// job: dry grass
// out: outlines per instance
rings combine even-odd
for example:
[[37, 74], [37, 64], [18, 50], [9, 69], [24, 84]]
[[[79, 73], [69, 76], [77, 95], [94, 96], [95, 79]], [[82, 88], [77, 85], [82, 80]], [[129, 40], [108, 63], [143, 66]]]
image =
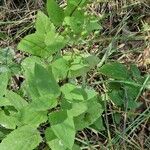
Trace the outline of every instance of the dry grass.
[[16, 45], [20, 39], [30, 32], [32, 32], [34, 24], [35, 17], [37, 10], [43, 8], [43, 1], [39, 1], [25, 0], [24, 1], [10, 0], [8, 1], [4, 0], [3, 4], [0, 8], [0, 30], [1, 35], [2, 33], [0, 44], [1, 47], [6, 47], [10, 46], [15, 48], [16, 46]]

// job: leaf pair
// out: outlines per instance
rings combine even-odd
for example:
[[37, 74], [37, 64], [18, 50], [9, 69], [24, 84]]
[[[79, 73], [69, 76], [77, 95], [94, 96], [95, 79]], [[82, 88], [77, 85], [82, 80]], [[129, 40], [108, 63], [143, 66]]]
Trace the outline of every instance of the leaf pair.
[[55, 53], [61, 49], [65, 46], [65, 41], [63, 37], [59, 35], [55, 32], [55, 28], [53, 24], [51, 23], [49, 18], [43, 13], [42, 12], [38, 12], [37, 16], [36, 25], [36, 32], [33, 34], [29, 35], [22, 39], [18, 46], [18, 49], [23, 51], [27, 52], [36, 56], [38, 56], [46, 58], [50, 56]]
[[116, 62], [111, 62], [113, 63], [108, 63], [104, 65], [99, 69], [100, 73], [110, 78], [108, 81], [109, 92], [108, 94], [113, 103], [120, 107], [124, 107], [125, 101], [128, 101], [128, 108], [133, 110], [138, 107], [141, 104], [135, 101], [138, 94], [143, 83], [142, 80], [142, 78], [138, 69], [135, 65], [131, 65], [130, 70], [127, 69], [123, 64]]
[[21, 69], [20, 70], [20, 65], [14, 61], [15, 52], [14, 51], [12, 48], [7, 47], [2, 49], [0, 47], [0, 73], [5, 73], [6, 71], [9, 75], [13, 75], [18, 73]]
[[55, 97], [55, 98], [59, 96], [60, 94], [59, 86], [58, 85], [52, 72], [52, 71], [51, 67], [46, 68], [46, 65], [37, 57], [29, 57], [31, 58], [26, 58], [22, 63], [22, 65], [25, 71], [24, 73], [25, 79], [26, 77], [25, 83], [25, 87], [28, 92], [29, 96], [31, 96], [32, 100], [33, 100], [42, 96], [42, 97], [45, 96]]
[[68, 109], [68, 114], [74, 117], [74, 122], [76, 131], [77, 130], [82, 130], [82, 129], [87, 127], [95, 122], [101, 115], [103, 111], [103, 109], [101, 105], [98, 101], [98, 95], [94, 90], [84, 89], [83, 89], [80, 87], [77, 88], [75, 85], [71, 84], [64, 84], [66, 85], [62, 86], [61, 90], [63, 94], [64, 98], [62, 105], [63, 110], [64, 109]]
[[[18, 95], [17, 94], [10, 91], [7, 91], [6, 97], [5, 99], [1, 99], [0, 97], [1, 102], [2, 102], [1, 105], [5, 106], [5, 113], [4, 111], [0, 111], [0, 125], [5, 128], [8, 129], [14, 129], [14, 131], [13, 131], [6, 136], [3, 140], [0, 145], [0, 149], [6, 150], [8, 149], [12, 150], [16, 150], [16, 149], [20, 150], [24, 149], [24, 150], [28, 149], [31, 150], [37, 147], [38, 145], [41, 141], [42, 140], [39, 133], [36, 129], [36, 127], [32, 122], [34, 123], [36, 115], [35, 117], [35, 111], [31, 111], [33, 112], [26, 110], [25, 113], [27, 114], [22, 114], [22, 113], [22, 110], [26, 108], [28, 105], [28, 103]], [[16, 112], [13, 108], [12, 110], [9, 108], [13, 107], [19, 112]], [[2, 101], [7, 101], [5, 100], [9, 101], [7, 103], [5, 102], [5, 105]], [[19, 119], [18, 114], [21, 115], [21, 120]], [[6, 111], [8, 113], [9, 111], [9, 116], [7, 113], [6, 115]], [[29, 120], [29, 117], [30, 119], [32, 115], [32, 119]], [[5, 133], [7, 132], [10, 130], [6, 130]], [[26, 124], [27, 123], [25, 126], [22, 124]], [[16, 127], [16, 126], [18, 126], [17, 130]], [[38, 118], [36, 118], [36, 119], [40, 119]], [[26, 121], [28, 122], [23, 122]], [[20, 126], [21, 125], [22, 125], [24, 126]], [[34, 117], [34, 121], [33, 119]]]
[[56, 136], [60, 141], [60, 145], [61, 145], [67, 148], [71, 149], [73, 147], [74, 143], [75, 133], [76, 133], [74, 125], [73, 118], [69, 116], [68, 117], [67, 111], [60, 111], [58, 112], [54, 112], [50, 114], [49, 119], [49, 120], [51, 124], [51, 128], [54, 133]]
[[60, 149], [65, 150], [69, 149], [70, 150], [74, 149], [75, 145], [75, 136], [76, 132], [91, 125], [96, 121], [98, 120], [101, 115], [103, 111], [103, 109], [100, 103], [98, 103], [97, 93], [93, 90], [83, 89], [73, 84], [68, 83], [61, 87], [62, 95], [62, 99], [60, 105], [60, 109], [53, 112], [49, 114], [49, 121], [51, 125], [46, 131], [46, 139], [48, 144], [50, 148], [55, 150]]
[[[31, 63], [33, 68], [34, 68], [34, 71], [27, 68], [26, 69], [26, 75], [33, 74], [31, 75], [36, 83], [36, 86], [31, 88], [37, 88], [38, 92], [42, 95], [40, 97], [36, 97], [36, 95], [32, 94], [34, 95], [32, 101], [30, 102], [25, 101], [24, 99], [17, 94], [11, 91], [7, 91], [2, 94], [2, 96], [5, 95], [5, 99], [4, 97], [0, 98], [2, 102], [0, 105], [5, 107], [5, 108], [9, 114], [9, 115], [5, 114], [4, 110], [0, 112], [0, 125], [8, 129], [15, 129], [15, 130], [10, 133], [3, 141], [0, 145], [0, 149], [8, 149], [8, 148], [12, 150], [19, 149], [17, 150], [27, 149], [31, 150], [37, 147], [38, 145], [42, 140], [39, 133], [36, 128], [42, 123], [46, 122], [48, 118], [47, 117], [48, 110], [57, 106], [57, 100], [54, 96], [59, 95], [58, 85], [57, 84], [52, 75], [50, 75], [48, 71], [43, 67], [39, 65], [34, 62], [29, 62]], [[5, 83], [1, 86], [6, 89], [7, 83]], [[41, 78], [41, 72], [44, 77], [45, 78]], [[25, 76], [29, 79], [31, 77], [30, 76]], [[27, 60], [25, 61], [29, 64]], [[31, 80], [28, 80], [29, 83]], [[56, 88], [53, 87], [56, 85]], [[24, 61], [24, 65], [26, 64]], [[18, 127], [17, 129], [14, 128]], [[1, 76], [4, 77], [6, 76]], [[49, 82], [44, 82], [47, 81]]]

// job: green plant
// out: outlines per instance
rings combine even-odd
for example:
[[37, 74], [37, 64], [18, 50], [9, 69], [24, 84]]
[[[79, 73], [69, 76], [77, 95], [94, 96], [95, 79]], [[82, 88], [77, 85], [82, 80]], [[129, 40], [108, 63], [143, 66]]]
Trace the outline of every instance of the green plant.
[[[23, 60], [21, 64], [21, 73], [25, 79], [18, 91], [14, 91], [7, 85], [10, 85], [11, 77], [19, 72], [20, 70], [15, 72], [3, 70], [0, 75], [0, 92], [0, 104], [1, 108], [0, 117], [0, 138], [2, 141], [0, 145], [0, 149], [5, 150], [31, 150], [36, 149], [41, 142], [45, 142], [51, 150], [65, 150], [80, 149], [80, 147], [75, 140], [76, 133], [81, 130], [90, 127], [100, 131], [105, 130], [102, 119], [102, 114], [105, 108], [100, 94], [91, 86], [86, 81], [87, 73], [92, 70], [98, 71], [100, 76], [104, 79], [103, 83], [107, 86], [108, 91], [106, 92], [111, 102], [122, 109], [127, 110], [135, 109], [140, 105], [137, 101], [138, 95], [144, 88], [148, 88], [147, 80], [149, 82], [149, 77], [145, 78], [141, 76], [137, 67], [133, 65], [128, 69], [123, 65], [117, 62], [112, 62], [104, 64], [101, 68], [96, 66], [101, 62], [97, 56], [77, 50], [76, 47], [83, 44], [85, 39], [96, 31], [102, 29], [97, 18], [88, 14], [84, 11], [85, 7], [88, 2], [87, 0], [68, 0], [66, 8], [62, 9], [56, 2], [55, 0], [47, 0], [47, 10], [48, 16], [40, 11], [37, 14], [35, 26], [36, 31], [22, 39], [18, 46], [18, 50], [28, 53], [28, 57]], [[46, 129], [41, 130], [43, 123]], [[11, 64], [15, 64], [10, 57]], [[2, 60], [2, 64], [6, 61]], [[78, 83], [76, 80], [78, 78]]]
[[14, 75], [18, 73], [21, 69], [20, 70], [20, 66], [16, 61], [15, 63], [14, 56], [15, 58], [15, 53], [13, 49], [8, 47], [6, 48], [0, 49], [0, 65], [1, 63], [0, 69], [0, 73], [7, 72], [8, 72], [12, 75]]

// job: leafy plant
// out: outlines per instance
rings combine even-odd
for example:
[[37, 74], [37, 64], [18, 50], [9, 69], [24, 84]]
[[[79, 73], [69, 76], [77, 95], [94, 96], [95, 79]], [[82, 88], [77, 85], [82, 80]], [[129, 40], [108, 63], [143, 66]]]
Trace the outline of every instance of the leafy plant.
[[0, 47], [0, 73], [4, 73], [7, 72], [11, 74], [12, 75], [13, 75], [17, 74], [20, 70], [20, 65], [15, 61], [14, 56], [15, 58], [15, 53], [13, 49], [8, 47], [1, 49]]
[[[89, 33], [100, 28], [100, 26], [96, 20], [92, 20], [85, 16], [83, 9], [85, 2], [81, 2], [68, 0], [66, 10], [59, 7], [55, 0], [47, 0], [47, 10], [49, 17], [40, 11], [37, 13], [37, 17], [35, 25], [36, 31], [35, 33], [28, 35], [22, 39], [18, 46], [19, 50], [26, 52], [32, 55], [24, 59], [21, 64], [22, 69], [22, 73], [25, 79], [21, 87], [22, 95], [19, 95], [10, 89], [7, 89], [8, 81], [7, 73], [2, 73], [0, 76], [1, 83], [0, 88], [4, 90], [1, 94], [1, 114], [0, 118], [1, 130], [6, 127], [6, 130], [12, 130], [2, 141], [0, 145], [0, 149], [6, 149], [19, 150], [26, 149], [31, 150], [37, 147], [43, 139], [37, 129], [42, 123], [51, 124], [45, 131], [46, 139], [45, 139], [50, 148], [55, 150], [59, 149], [72, 149], [77, 146], [75, 143], [75, 136], [77, 132], [91, 125], [98, 120], [104, 110], [99, 101], [99, 96], [97, 92], [87, 86], [78, 85], [75, 81], [75, 77], [83, 77], [98, 64], [99, 60], [96, 56], [80, 53], [73, 50], [62, 55], [61, 50], [68, 45], [73, 47], [73, 45], [78, 44], [77, 39], [84, 33]], [[59, 82], [67, 79], [69, 81], [59, 86]], [[59, 28], [64, 28], [62, 32], [58, 32]], [[26, 98], [22, 98], [24, 94]]]
[[[76, 142], [75, 137], [77, 132], [90, 127], [99, 131], [105, 130], [104, 124], [102, 118], [102, 114], [104, 110], [104, 103], [99, 93], [85, 81], [88, 72], [92, 70], [98, 70], [100, 76], [106, 79], [106, 83], [108, 90], [107, 94], [111, 102], [118, 107], [130, 109], [135, 109], [140, 105], [137, 101], [137, 96], [140, 91], [142, 86], [148, 78], [143, 78], [135, 65], [132, 65], [128, 70], [124, 65], [117, 62], [112, 62], [104, 64], [101, 68], [96, 67], [99, 63], [99, 58], [91, 54], [76, 50], [75, 46], [82, 44], [84, 39], [97, 30], [102, 29], [98, 19], [85, 13], [84, 9], [88, 1], [86, 0], [67, 0], [67, 4], [66, 8], [62, 9], [55, 0], [47, 0], [47, 15], [40, 11], [37, 14], [35, 26], [36, 31], [33, 33], [23, 38], [18, 45], [18, 50], [29, 54], [21, 63], [21, 70], [15, 72], [12, 66], [18, 64], [13, 61], [11, 49], [3, 49], [0, 55], [0, 62], [2, 65], [0, 69], [0, 137], [1, 141], [0, 146], [0, 150], [32, 150], [37, 148], [41, 142], [46, 143], [49, 148], [53, 150], [69, 150], [80, 149], [80, 145]], [[23, 76], [24, 80], [19, 90], [17, 91], [12, 90], [9, 83], [11, 76], [16, 75], [21, 72]], [[128, 105], [124, 105], [125, 99], [128, 99]], [[42, 125], [45, 124], [45, 129], [41, 131]], [[77, 77], [80, 81], [76, 82]], [[147, 84], [144, 88], [148, 88]]]

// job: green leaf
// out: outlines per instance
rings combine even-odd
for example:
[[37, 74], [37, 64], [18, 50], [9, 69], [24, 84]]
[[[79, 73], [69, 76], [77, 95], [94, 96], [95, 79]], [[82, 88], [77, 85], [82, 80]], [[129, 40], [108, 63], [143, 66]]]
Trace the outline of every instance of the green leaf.
[[65, 84], [65, 85], [61, 87], [61, 90], [64, 95], [65, 99], [66, 99], [70, 102], [72, 103], [84, 101], [87, 97], [86, 92], [84, 91], [85, 90], [79, 87], [76, 88], [76, 85], [75, 85], [68, 83], [69, 84]]
[[63, 97], [61, 101], [61, 108], [64, 110], [70, 110], [72, 107], [72, 103], [68, 102], [68, 100], [67, 100]]
[[97, 102], [93, 100], [89, 100], [88, 102], [87, 100], [87, 106], [88, 108], [86, 112], [74, 118], [74, 121], [76, 130], [81, 130], [89, 126], [90, 125], [92, 125], [101, 115], [103, 111], [103, 109], [101, 105]]
[[51, 127], [56, 136], [62, 141], [62, 145], [63, 145], [69, 148], [69, 149], [73, 149], [72, 148], [74, 144], [75, 135], [75, 131], [74, 122], [72, 117], [69, 117], [65, 120], [63, 120], [65, 121], [59, 124], [53, 125]]
[[71, 66], [69, 72], [69, 76], [68, 74], [69, 78], [74, 78], [82, 76], [86, 74], [89, 70], [89, 66], [88, 65], [80, 64], [75, 64]]
[[46, 141], [50, 141], [56, 139], [57, 137], [56, 136], [50, 127], [48, 127], [45, 132]]
[[89, 0], [67, 0], [67, 6], [65, 10], [65, 15], [68, 16], [72, 16], [73, 14], [76, 10], [77, 9], [82, 7], [89, 2], [87, 1]]
[[129, 100], [128, 103], [128, 109], [133, 110], [133, 111], [141, 106], [139, 105], [143, 105], [142, 104], [141, 102], [138, 102], [134, 100]]
[[66, 146], [63, 145], [60, 139], [56, 138], [57, 139], [54, 139], [50, 141], [47, 142], [47, 143], [51, 149], [52, 150], [66, 150]]
[[90, 67], [91, 68], [95, 67], [99, 62], [100, 61], [98, 57], [93, 55], [89, 55], [87, 54], [86, 58], [84, 54], [85, 59], [84, 57], [86, 63], [87, 63]]
[[0, 32], [0, 40], [4, 40], [10, 37], [5, 33]]
[[12, 130], [4, 128], [5, 127], [0, 127], [0, 140], [2, 141]]
[[66, 59], [60, 58], [58, 59], [52, 63], [52, 71], [56, 79], [65, 79], [67, 76], [67, 74], [69, 70], [69, 65], [68, 61], [64, 60]]
[[133, 63], [130, 67], [131, 73], [134, 79], [138, 81], [139, 81], [141, 77], [141, 73], [137, 66], [134, 64]]
[[115, 79], [114, 82], [111, 82], [107, 84], [109, 89], [111, 90], [109, 91], [114, 90], [120, 90], [122, 88], [122, 84], [118, 82], [115, 82]]
[[73, 97], [74, 100], [77, 101], [83, 101], [87, 99], [87, 94], [84, 89], [79, 87], [80, 88], [76, 88], [71, 91], [71, 93]]
[[3, 106], [13, 106], [9, 99], [4, 97], [0, 97], [0, 107]]
[[116, 106], [120, 106], [120, 107], [124, 105], [124, 100], [123, 96], [124, 94], [122, 90], [113, 90], [112, 92], [108, 93], [108, 94], [110, 98]]
[[73, 101], [73, 97], [71, 93], [72, 90], [76, 88], [76, 86], [74, 84], [68, 83], [66, 84], [61, 87], [61, 91], [64, 95], [65, 99]]
[[60, 95], [60, 90], [58, 85], [52, 73], [52, 71], [50, 67], [49, 70], [46, 70], [43, 66], [36, 64], [35, 67], [35, 79], [37, 88], [41, 96], [46, 95], [51, 95], [56, 97]]
[[50, 23], [49, 19], [46, 15], [41, 12], [38, 12], [37, 16], [36, 25], [36, 29], [37, 29], [36, 33], [32, 34], [29, 35], [22, 39], [20, 43], [18, 44], [18, 48], [19, 50], [27, 52], [36, 56], [47, 57], [51, 55], [59, 50], [64, 47], [66, 42], [63, 37], [55, 33], [55, 29], [54, 25]]
[[54, 133], [51, 128], [47, 128], [45, 134], [47, 143], [49, 147], [53, 150], [66, 150], [66, 148], [62, 143], [60, 139], [58, 139]]
[[84, 102], [85, 100], [89, 100], [97, 98], [97, 94], [99, 93], [95, 92], [95, 90], [89, 88], [83, 89], [79, 86], [69, 83], [66, 83], [68, 84], [64, 84], [61, 88], [61, 92], [63, 93], [65, 99], [70, 103]]
[[29, 98], [31, 98], [33, 100], [41, 96], [37, 87], [35, 76], [34, 74], [29, 71], [25, 73], [25, 79], [26, 79], [23, 85], [25, 91]]
[[120, 124], [120, 123], [122, 116], [120, 113], [114, 113], [113, 116], [114, 114], [114, 119], [116, 123], [116, 124]]
[[86, 4], [86, 2], [87, 4], [89, 0], [68, 0], [67, 2], [76, 6], [82, 6]]
[[88, 34], [95, 30], [101, 30], [102, 28], [102, 27], [98, 22], [98, 20], [91, 20], [87, 22], [85, 28], [85, 29]]
[[54, 125], [62, 123], [63, 121], [67, 119], [68, 115], [67, 117], [67, 111], [63, 110], [59, 110], [61, 111], [58, 111], [50, 113], [49, 118], [49, 122], [50, 120], [51, 125]]
[[84, 11], [82, 10], [76, 10], [71, 17], [66, 17], [65, 20], [65, 24], [68, 25], [75, 34], [79, 34], [83, 31], [84, 21]]
[[81, 150], [80, 146], [75, 144], [74, 143], [72, 150]]
[[[51, 128], [54, 133], [59, 140], [59, 143], [61, 147], [65, 147], [63, 146], [70, 148], [71, 150], [74, 143], [75, 133], [75, 129], [74, 125], [73, 118], [69, 116], [68, 115], [66, 110], [62, 110], [60, 111], [51, 113], [49, 116], [49, 121], [51, 125]], [[55, 139], [51, 138], [49, 139], [54, 141], [51, 142], [58, 142], [58, 140], [54, 138]]]
[[90, 126], [93, 128], [98, 131], [102, 131], [106, 129], [105, 128], [103, 122], [102, 117], [100, 117]]
[[42, 138], [41, 138], [39, 133], [36, 129], [31, 126], [23, 126], [11, 132], [0, 144], [0, 149], [3, 150], [32, 150], [36, 148], [42, 140]]
[[13, 49], [8, 47], [1, 49], [0, 47], [0, 63], [3, 64], [7, 65], [12, 63], [12, 60], [15, 55], [15, 53]]
[[[30, 58], [28, 62], [28, 60], [22, 64], [25, 64], [23, 65], [26, 69], [25, 76], [26, 80], [25, 81], [25, 86], [26, 90], [28, 93], [32, 98], [32, 100], [35, 100], [41, 96], [46, 95], [51, 97], [55, 97], [59, 96], [60, 92], [59, 87], [56, 81], [52, 72], [51, 68], [47, 69], [43, 68], [46, 66], [41, 64], [43, 63], [42, 62], [38, 63], [38, 58], [35, 62], [31, 60]], [[31, 69], [30, 67], [26, 68], [27, 66], [31, 66]]]
[[129, 77], [128, 71], [126, 67], [122, 64], [117, 62], [111, 62], [113, 63], [108, 63], [102, 66], [99, 70], [99, 72], [103, 74], [104, 75], [108, 76], [109, 78], [118, 79], [128, 79]]
[[80, 102], [78, 103], [74, 103], [73, 102], [72, 107], [69, 111], [68, 109], [68, 116], [76, 117], [87, 111], [88, 107], [87, 108], [87, 103], [85, 102]]
[[9, 66], [10, 71], [12, 75], [14, 75], [19, 74], [19, 73], [21, 70], [20, 64], [19, 64], [12, 62]]
[[130, 85], [126, 85], [123, 87], [125, 87], [127, 94], [128, 99], [131, 100], [135, 100], [137, 96], [139, 93], [141, 87], [137, 87]]
[[41, 58], [34, 56], [30, 56], [32, 57], [27, 57], [27, 58], [23, 60], [22, 65], [22, 66], [24, 70], [24, 72], [25, 82], [24, 82], [22, 87], [24, 88], [26, 94], [32, 98], [33, 99], [39, 98], [40, 96], [40, 94], [37, 88], [35, 77], [34, 72], [35, 64], [38, 64], [44, 67], [45, 67], [45, 65], [42, 61]]
[[10, 73], [9, 67], [6, 65], [0, 65], [0, 73]]
[[79, 77], [80, 76], [84, 75], [89, 71], [96, 66], [99, 61], [99, 59], [95, 56], [93, 56], [89, 54], [83, 54], [81, 55], [75, 55], [74, 57], [70, 58], [70, 57], [66, 55], [64, 58], [65, 59], [69, 62], [70, 62], [70, 67], [68, 76], [71, 78]]
[[140, 102], [135, 101], [136, 98], [139, 93], [140, 89], [140, 87], [136, 87], [129, 85], [131, 86], [125, 86], [126, 92], [127, 92], [126, 97], [127, 95], [126, 99], [128, 100], [128, 108], [132, 110], [133, 110], [139, 107], [141, 104]]
[[47, 0], [47, 11], [49, 16], [51, 20], [54, 24], [54, 25], [59, 26], [61, 25], [64, 19], [64, 13], [63, 9], [59, 7], [58, 2], [57, 4], [56, 0]]
[[37, 127], [42, 123], [46, 122], [47, 120], [47, 112], [40, 111], [36, 111], [35, 109], [30, 106], [26, 106], [28, 107], [25, 107], [19, 111], [18, 116], [18, 121], [20, 121], [20, 125], [32, 125]]
[[1, 126], [6, 128], [9, 129], [15, 129], [17, 124], [17, 119], [15, 117], [6, 115], [3, 111], [0, 111], [0, 124]]
[[51, 55], [55, 53], [63, 48], [64, 48], [64, 47], [66, 43], [66, 42], [63, 36], [62, 36], [58, 34], [53, 31], [49, 31], [51, 32], [48, 32], [45, 38], [45, 41], [44, 41], [47, 47], [47, 51], [49, 52], [49, 55]]
[[21, 66], [22, 66], [24, 70], [24, 75], [26, 79], [27, 77], [26, 73], [29, 72], [31, 72], [33, 75], [34, 73], [35, 64], [38, 64], [44, 67], [45, 67], [45, 65], [42, 60], [42, 59], [36, 56], [31, 56], [26, 58], [22, 61]]
[[1, 63], [0, 68], [0, 73], [7, 73], [5, 72], [12, 74], [10, 75], [14, 75], [18, 74], [19, 70], [20, 72], [20, 65], [15, 62], [14, 58], [15, 54], [14, 50], [8, 47], [7, 48], [1, 49], [0, 50], [0, 65]]
[[33, 101], [30, 105], [35, 111], [45, 111], [53, 108], [57, 106], [57, 99], [56, 98], [52, 98], [48, 95], [49, 96], [42, 96], [34, 100]]
[[0, 97], [3, 97], [6, 93], [7, 86], [8, 84], [8, 79], [9, 81], [8, 76], [8, 74], [7, 73], [4, 73], [0, 74]]
[[47, 49], [45, 42], [44, 44], [45, 36], [43, 34], [35, 33], [33, 34], [27, 35], [26, 37], [22, 39], [18, 45], [17, 49], [18, 47], [18, 51], [19, 50], [26, 52], [30, 54], [32, 54], [36, 56], [46, 57], [50, 54], [49, 53]]
[[42, 12], [40, 11], [38, 11], [37, 16], [35, 27], [36, 27], [36, 31], [39, 33], [44, 34], [42, 35], [47, 34], [47, 32], [51, 31], [51, 29], [55, 29], [55, 28], [48, 17]]
[[10, 102], [12, 105], [13, 106], [18, 110], [22, 109], [23, 108], [29, 104], [21, 97], [21, 96], [16, 93], [15, 93], [12, 91], [7, 91], [6, 97]]
[[99, 95], [95, 90], [90, 87], [88, 87], [85, 89], [87, 96], [87, 100], [93, 100], [91, 99], [96, 100], [98, 99], [98, 95]]

